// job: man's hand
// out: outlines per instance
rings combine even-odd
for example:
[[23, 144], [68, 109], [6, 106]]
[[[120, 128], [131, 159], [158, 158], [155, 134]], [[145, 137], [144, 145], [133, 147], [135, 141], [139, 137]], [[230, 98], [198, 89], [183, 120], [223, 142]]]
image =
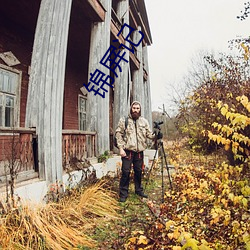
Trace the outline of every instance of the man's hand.
[[120, 155], [121, 157], [125, 157], [126, 155], [126, 153], [123, 148], [120, 148]]

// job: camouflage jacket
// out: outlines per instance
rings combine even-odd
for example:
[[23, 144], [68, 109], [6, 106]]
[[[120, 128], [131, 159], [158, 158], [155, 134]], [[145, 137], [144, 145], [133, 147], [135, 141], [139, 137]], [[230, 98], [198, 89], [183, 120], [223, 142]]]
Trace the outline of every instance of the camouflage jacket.
[[148, 122], [146, 119], [141, 116], [135, 121], [132, 119], [131, 115], [129, 115], [127, 128], [125, 132], [125, 117], [121, 118], [119, 121], [118, 126], [115, 132], [115, 135], [117, 140], [118, 148], [121, 148], [138, 152], [144, 151], [147, 147], [147, 138], [152, 140], [156, 137], [153, 135]]

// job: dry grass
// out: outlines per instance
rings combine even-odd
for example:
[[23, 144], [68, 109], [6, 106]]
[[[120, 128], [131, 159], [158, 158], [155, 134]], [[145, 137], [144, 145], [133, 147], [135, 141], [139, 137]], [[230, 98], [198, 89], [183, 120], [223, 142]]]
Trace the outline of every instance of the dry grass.
[[88, 230], [94, 226], [94, 222], [96, 217], [100, 220], [119, 219], [118, 210], [119, 208], [116, 200], [112, 192], [104, 188], [105, 183], [100, 182], [84, 190], [76, 190], [72, 191], [70, 196], [65, 197], [58, 203], [51, 203], [44, 206], [24, 205], [10, 211], [5, 215], [0, 218], [0, 249], [33, 249], [77, 249], [77, 246], [95, 247], [95, 242], [87, 236]]

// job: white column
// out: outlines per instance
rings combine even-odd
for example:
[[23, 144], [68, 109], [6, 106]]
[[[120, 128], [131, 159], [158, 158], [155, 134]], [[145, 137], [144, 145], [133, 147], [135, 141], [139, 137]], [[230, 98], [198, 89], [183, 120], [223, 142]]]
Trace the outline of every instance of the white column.
[[[119, 119], [123, 116], [127, 116], [129, 112], [130, 101], [129, 98], [130, 98], [129, 94], [130, 74], [129, 50], [125, 49], [126, 53], [125, 57], [124, 57], [128, 62], [128, 63], [122, 60], [119, 65], [121, 66], [122, 72], [118, 72], [118, 77], [115, 78], [114, 100], [114, 129], [115, 129], [118, 123]], [[121, 21], [121, 22], [125, 23], [129, 25], [129, 0], [121, 0], [118, 2], [117, 9], [117, 15]], [[130, 29], [126, 28], [124, 29], [123, 30], [123, 35], [125, 39], [128, 34]], [[130, 46], [128, 41], [125, 41], [125, 45], [128, 47]]]
[[39, 174], [40, 178], [45, 179], [50, 183], [62, 180], [62, 128], [63, 98], [65, 71], [68, 33], [72, 0], [42, 0], [40, 7], [35, 36], [31, 67], [31, 71], [26, 112], [26, 127], [36, 127], [37, 132], [38, 144]]
[[[140, 63], [139, 69], [134, 71], [133, 74], [132, 78], [133, 84], [133, 101], [136, 100], [140, 102], [142, 106], [142, 114], [144, 117], [144, 98], [143, 79], [143, 65], [142, 46], [142, 42], [138, 45], [137, 50], [137, 58], [139, 59]], [[141, 34], [140, 33], [135, 31], [133, 34], [134, 34], [134, 38], [133, 40], [136, 45], [138, 42], [141, 38]], [[141, 31], [141, 27], [139, 25], [138, 27], [138, 31]]]
[[143, 63], [144, 67], [148, 74], [148, 76], [147, 81], [144, 82], [145, 96], [145, 101], [146, 99], [145, 106], [145, 118], [147, 118], [151, 126], [152, 124], [152, 109], [151, 102], [152, 104], [151, 97], [150, 80], [149, 68], [148, 59], [148, 49], [147, 45], [145, 45], [142, 50], [143, 52]]
[[[93, 92], [88, 93], [87, 112], [87, 129], [91, 131], [97, 131], [97, 152], [99, 155], [110, 148], [109, 143], [109, 92], [105, 93], [105, 99], [98, 95], [95, 96]], [[109, 69], [100, 64], [101, 60], [110, 46], [110, 32], [111, 16], [112, 0], [100, 0], [106, 11], [105, 20], [104, 22], [92, 23], [91, 32], [90, 46], [89, 63], [89, 68], [88, 83], [90, 79], [90, 73], [94, 73], [97, 68], [108, 76], [110, 73]], [[110, 88], [107, 85], [105, 88], [109, 91]]]

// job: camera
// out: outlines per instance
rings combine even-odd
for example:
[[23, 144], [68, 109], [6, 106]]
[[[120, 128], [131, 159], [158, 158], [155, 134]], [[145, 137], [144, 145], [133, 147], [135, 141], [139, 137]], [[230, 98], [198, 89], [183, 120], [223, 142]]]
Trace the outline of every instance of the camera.
[[164, 124], [163, 123], [163, 121], [159, 121], [158, 123], [158, 121], [154, 121], [154, 129], [155, 129], [154, 133], [156, 136], [155, 140], [156, 138], [156, 140], [164, 138], [163, 137], [163, 135], [160, 130], [161, 130], [160, 125]]
[[161, 125], [163, 124], [163, 121], [157, 122], [158, 121], [154, 121], [154, 129], [156, 129], [160, 130], [161, 129], [160, 126]]

